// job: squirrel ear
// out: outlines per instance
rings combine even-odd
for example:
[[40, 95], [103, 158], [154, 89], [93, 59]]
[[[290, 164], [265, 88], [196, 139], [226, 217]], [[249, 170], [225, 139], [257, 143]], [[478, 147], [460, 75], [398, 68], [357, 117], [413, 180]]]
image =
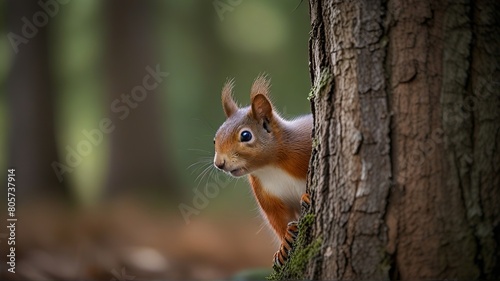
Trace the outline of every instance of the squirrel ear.
[[264, 120], [265, 127], [270, 120], [271, 120], [272, 116], [273, 107], [268, 97], [269, 95], [270, 81], [266, 78], [265, 74], [262, 74], [257, 77], [252, 86], [251, 91], [251, 100], [252, 106], [251, 104], [252, 112], [253, 116], [258, 120]]
[[261, 94], [257, 94], [252, 97], [252, 102], [251, 106], [252, 112], [253, 117], [260, 121], [261, 120], [263, 120], [266, 125], [272, 118], [272, 114], [273, 108], [271, 103], [267, 97], [265, 95]]
[[238, 107], [232, 96], [233, 89], [234, 85], [234, 80], [232, 79], [226, 82], [223, 88], [222, 93], [222, 101], [223, 109], [227, 118], [228, 118], [235, 113], [238, 109]]

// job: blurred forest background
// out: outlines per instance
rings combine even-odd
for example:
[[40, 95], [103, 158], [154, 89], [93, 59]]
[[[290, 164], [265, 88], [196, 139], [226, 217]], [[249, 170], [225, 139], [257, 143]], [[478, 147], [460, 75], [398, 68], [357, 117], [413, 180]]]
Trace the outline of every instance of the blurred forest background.
[[[93, 280], [202, 279], [227, 278], [246, 275], [245, 269], [265, 268], [262, 274], [267, 274], [277, 244], [262, 223], [245, 179], [226, 183], [227, 179], [210, 168], [213, 152], [213, 137], [224, 116], [220, 103], [220, 91], [227, 78], [236, 78], [235, 98], [242, 104], [248, 104], [251, 83], [259, 73], [266, 72], [272, 80], [272, 99], [286, 118], [310, 112], [307, 97], [310, 88], [308, 65], [309, 16], [307, 3], [298, 1], [228, 1], [171, 1], [97, 0], [49, 1], [9, 0], [0, 2], [0, 12], [5, 20], [0, 25], [4, 38], [0, 44], [0, 144], [0, 167], [7, 182], [7, 168], [16, 168], [16, 274], [9, 273], [6, 268], [7, 230], [0, 232], [1, 280]], [[169, 74], [133, 108], [128, 106], [128, 113], [111, 109], [116, 100], [123, 107], [122, 94], [129, 95], [134, 87], [143, 85], [144, 77], [151, 75], [148, 66]], [[219, 188], [187, 223], [179, 208], [180, 203], [194, 207], [197, 191], [214, 182]], [[12, 45], [12, 33], [22, 36], [27, 31], [34, 33], [25, 42]], [[111, 133], [102, 133], [102, 141], [95, 133], [104, 123], [115, 128]], [[60, 182], [54, 170], [54, 162], [67, 168]], [[7, 215], [7, 195], [0, 203], [2, 222]], [[35, 26], [36, 32], [30, 31], [26, 22]]]

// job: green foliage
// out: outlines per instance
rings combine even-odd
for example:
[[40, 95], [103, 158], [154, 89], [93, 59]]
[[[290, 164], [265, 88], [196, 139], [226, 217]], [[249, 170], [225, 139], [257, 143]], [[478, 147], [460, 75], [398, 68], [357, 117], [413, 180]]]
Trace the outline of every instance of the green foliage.
[[[151, 143], [160, 143], [157, 156], [165, 158], [165, 167], [179, 178], [175, 186], [168, 186], [191, 199], [193, 189], [206, 186], [214, 180], [208, 166], [213, 156], [213, 136], [225, 118], [220, 103], [220, 94], [223, 83], [229, 77], [236, 78], [235, 98], [243, 105], [248, 105], [250, 85], [259, 73], [266, 72], [272, 80], [272, 97], [283, 117], [292, 118], [309, 112], [309, 104], [303, 98], [310, 88], [307, 53], [310, 24], [308, 6], [303, 4], [298, 7], [293, 1], [244, 1], [225, 11], [222, 19], [211, 1], [153, 1], [137, 15], [145, 22], [135, 27], [145, 29], [135, 40], [145, 40], [144, 57], [171, 74], [154, 93], [158, 102], [153, 106], [158, 125], [144, 124], [143, 128], [148, 131], [161, 130], [156, 136], [161, 139]], [[49, 61], [53, 87], [55, 126], [58, 154], [62, 163], [67, 153], [66, 146], [74, 148], [85, 139], [81, 131], [95, 129], [103, 118], [116, 117], [111, 108], [116, 88], [108, 72], [109, 65], [121, 64], [124, 73], [131, 71], [142, 73], [130, 64], [140, 58], [124, 54], [111, 60], [108, 44], [117, 38], [108, 27], [112, 20], [110, 6], [98, 0], [70, 1], [59, 9], [43, 29], [49, 32]], [[64, 175], [67, 184], [79, 202], [90, 205], [95, 204], [106, 186], [112, 147], [111, 134], [105, 136], [100, 146], [95, 146], [92, 151], [73, 172]], [[0, 120], [0, 168], [7, 169], [9, 150], [8, 133], [13, 121], [8, 118], [9, 101], [6, 97], [7, 86], [0, 89]], [[227, 189], [211, 203], [210, 208], [219, 206], [246, 210], [254, 204], [251, 196], [246, 196], [245, 203], [230, 207], [225, 205], [239, 200], [225, 200], [224, 196], [240, 197], [248, 191], [248, 185], [241, 181], [235, 185], [242, 188]], [[12, 61], [12, 47], [9, 40], [4, 40], [0, 47], [0, 85], [5, 86]], [[141, 105], [130, 113], [131, 118], [119, 122], [125, 131], [136, 122], [144, 122], [140, 115], [145, 105]], [[7, 16], [9, 7], [0, 0], [0, 14]], [[5, 22], [0, 22], [0, 31], [7, 32]], [[27, 11], [23, 16], [32, 19], [34, 13]], [[154, 161], [144, 161], [143, 166], [153, 165]], [[122, 93], [130, 94], [131, 88]], [[13, 18], [16, 23], [22, 20]]]
[[308, 233], [315, 219], [314, 214], [309, 213], [304, 215], [299, 222], [299, 233], [289, 257], [289, 259], [285, 264], [285, 265], [279, 268], [274, 265], [274, 271], [268, 278], [268, 280], [293, 280], [304, 279], [304, 275], [306, 267], [311, 259], [318, 253], [322, 243], [321, 236], [310, 243], [308, 243]]

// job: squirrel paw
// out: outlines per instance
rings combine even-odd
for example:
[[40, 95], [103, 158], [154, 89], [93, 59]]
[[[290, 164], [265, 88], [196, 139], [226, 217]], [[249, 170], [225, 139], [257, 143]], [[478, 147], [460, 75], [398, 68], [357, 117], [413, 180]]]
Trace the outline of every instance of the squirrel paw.
[[311, 204], [311, 202], [310, 195], [308, 193], [304, 193], [301, 197], [301, 204], [303, 211], [307, 211], [309, 208]]
[[287, 260], [288, 260], [289, 254], [297, 237], [298, 233], [298, 223], [295, 221], [293, 221], [287, 224], [287, 231], [284, 237], [283, 238], [282, 243], [279, 250], [274, 254], [273, 259], [274, 264], [276, 267], [280, 267], [284, 265]]
[[[282, 243], [278, 251], [274, 254], [273, 258], [274, 266], [279, 267], [283, 266], [288, 259], [289, 258], [289, 254], [297, 237], [298, 233], [298, 223], [295, 221], [291, 221], [293, 222], [288, 223], [286, 233], [282, 240]], [[300, 201], [302, 208], [303, 212], [309, 210], [311, 203], [310, 194], [304, 193], [301, 197]]]

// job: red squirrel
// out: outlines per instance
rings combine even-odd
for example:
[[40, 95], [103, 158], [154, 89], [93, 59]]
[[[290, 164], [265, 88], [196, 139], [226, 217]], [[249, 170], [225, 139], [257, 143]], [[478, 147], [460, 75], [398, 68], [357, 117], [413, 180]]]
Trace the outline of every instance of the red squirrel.
[[283, 265], [287, 258], [298, 231], [297, 223], [301, 210], [301, 202], [305, 207], [310, 203], [309, 197], [306, 193], [306, 179], [312, 146], [311, 138], [313, 119], [311, 114], [298, 117], [292, 120], [284, 120], [275, 109], [270, 99], [270, 85], [269, 80], [261, 74], [254, 82], [251, 89], [251, 105], [240, 109], [233, 98], [232, 93], [234, 84], [232, 80], [225, 83], [222, 92], [222, 103], [224, 112], [227, 119], [219, 128], [214, 139], [215, 150], [214, 165], [219, 169], [234, 177], [247, 176], [262, 214], [281, 241], [280, 249], [275, 253], [273, 260], [275, 265], [279, 266]]

